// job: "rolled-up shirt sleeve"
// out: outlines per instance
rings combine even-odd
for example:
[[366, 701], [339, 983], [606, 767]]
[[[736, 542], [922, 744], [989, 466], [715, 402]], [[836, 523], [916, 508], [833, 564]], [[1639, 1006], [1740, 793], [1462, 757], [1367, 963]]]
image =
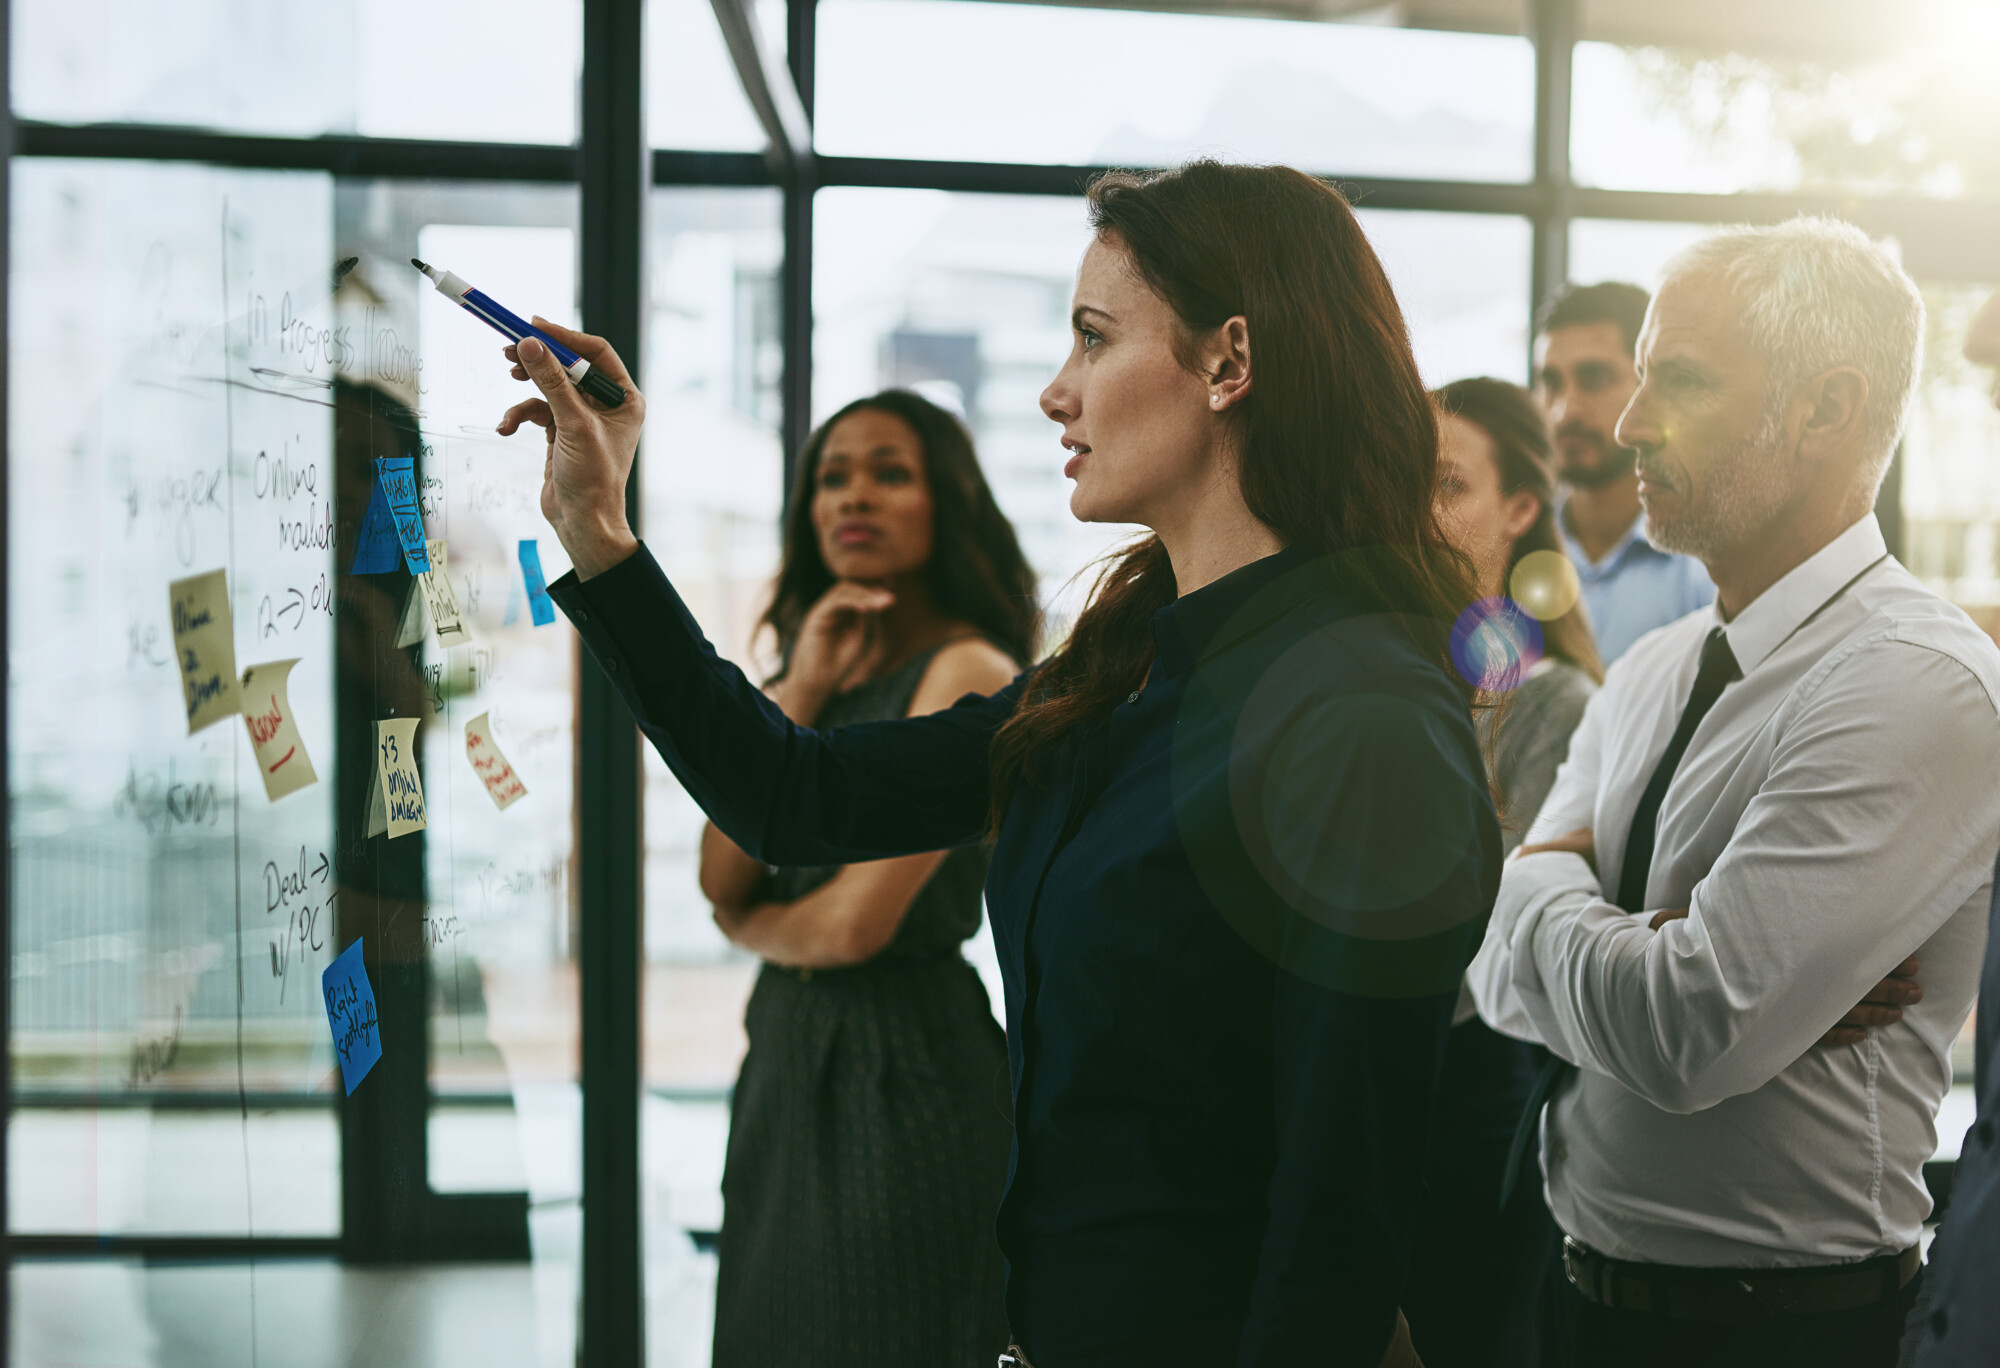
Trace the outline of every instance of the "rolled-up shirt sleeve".
[[1782, 727], [1766, 778], [1705, 878], [1694, 887], [1690, 915], [1652, 932], [1645, 912], [1631, 915], [1603, 900], [1590, 865], [1574, 855], [1544, 854], [1517, 859], [1505, 870], [1495, 915], [1475, 968], [1474, 994], [1482, 1010], [1526, 1020], [1549, 1049], [1581, 1067], [1607, 1074], [1665, 1111], [1694, 1112], [1756, 1089], [1787, 1068], [1889, 971], [1926, 941], [1976, 890], [2000, 830], [2000, 720], [1983, 685], [1965, 665], [1940, 652], [1892, 637], [1860, 646], [1832, 665], [1799, 700]]
[[990, 809], [988, 751], [992, 737], [1011, 711], [1027, 676], [992, 696], [969, 695], [951, 708], [921, 717], [850, 726], [823, 733], [797, 726], [733, 665], [719, 658], [644, 545], [617, 566], [584, 582], [566, 574], [548, 589], [651, 743], [716, 826], [753, 857], [774, 864], [842, 864], [950, 847], [978, 840], [987, 828]]

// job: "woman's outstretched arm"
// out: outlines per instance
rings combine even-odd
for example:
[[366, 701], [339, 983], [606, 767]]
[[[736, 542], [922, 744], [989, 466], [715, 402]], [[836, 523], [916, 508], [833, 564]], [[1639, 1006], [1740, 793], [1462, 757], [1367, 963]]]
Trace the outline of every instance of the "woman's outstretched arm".
[[972, 694], [950, 708], [926, 716], [850, 726], [823, 733], [798, 727], [735, 667], [717, 656], [647, 549], [642, 546], [618, 565], [587, 581], [566, 575], [549, 589], [660, 755], [718, 828], [746, 853], [767, 864], [845, 864], [967, 844], [983, 835], [990, 809], [987, 752], [993, 735], [1013, 708], [1023, 680], [988, 698]]
[[931, 716], [848, 727], [825, 735], [797, 727], [734, 667], [718, 657], [625, 517], [624, 495], [643, 418], [644, 400], [608, 343], [537, 320], [549, 332], [626, 388], [631, 397], [617, 409], [604, 409], [574, 387], [546, 348], [532, 338], [506, 350], [519, 378], [532, 379], [542, 395], [512, 407], [499, 425], [504, 435], [534, 421], [550, 436], [541, 506], [576, 568], [549, 588], [668, 766], [721, 830], [749, 854], [769, 864], [842, 864], [938, 849], [977, 840], [988, 815], [987, 749], [993, 734], [1011, 711], [1023, 681], [989, 698], [972, 697]]

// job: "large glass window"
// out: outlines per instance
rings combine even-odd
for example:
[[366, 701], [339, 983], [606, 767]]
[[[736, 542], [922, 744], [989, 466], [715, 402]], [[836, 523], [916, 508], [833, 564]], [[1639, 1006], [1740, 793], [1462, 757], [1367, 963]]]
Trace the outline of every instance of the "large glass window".
[[[708, 0], [646, 0], [648, 58], [648, 136], [651, 147], [706, 151], [762, 151], [768, 140], [747, 98]], [[768, 51], [781, 58], [785, 51], [784, 5], [773, 0], [756, 5], [760, 39]]]
[[1072, 164], [1165, 165], [1202, 152], [1352, 174], [1509, 181], [1530, 177], [1534, 53], [1525, 38], [1336, 23], [936, 0], [825, 0], [819, 5], [816, 140], [822, 152], [839, 155]]
[[12, 96], [18, 116], [61, 122], [131, 122], [290, 135], [334, 134], [568, 144], [576, 138], [582, 0], [350, 0], [331, 6], [262, 3], [258, 0], [83, 0], [79, 3], [18, 5], [11, 12]]
[[1970, 319], [1996, 287], [1988, 283], [1928, 282], [1923, 289], [1928, 311], [1925, 364], [1904, 441], [1903, 500], [1907, 562], [1912, 570], [1973, 614], [1990, 633], [2000, 626], [2000, 414], [1994, 407], [1992, 374], [1967, 362], [1962, 351]]
[[[408, 258], [434, 258], [524, 311], [575, 316], [574, 189], [398, 184], [133, 162], [28, 160], [14, 164], [11, 303], [56, 345], [12, 350], [10, 423], [10, 751], [14, 986], [10, 1217], [16, 1234], [319, 1238], [360, 1258], [502, 1256], [522, 1262], [497, 1338], [573, 1358], [578, 1201], [576, 1011], [570, 912], [575, 646], [566, 632], [533, 626], [518, 549], [537, 539], [550, 577], [565, 567], [535, 508], [544, 450], [537, 434], [502, 441], [491, 426], [514, 394], [492, 334], [426, 288]], [[231, 1316], [176, 1314], [153, 1273], [123, 1264], [109, 1271], [132, 1315], [104, 1323], [101, 1362], [156, 1343], [172, 1362], [250, 1362], [249, 1345], [290, 1322], [281, 1302]], [[280, 690], [189, 735], [170, 584], [213, 571], [221, 586], [196, 608], [219, 627], [200, 652], [233, 650], [217, 679], [291, 665]], [[394, 559], [356, 573], [359, 530], [378, 487], [376, 458], [407, 459], [432, 567], [429, 593]], [[361, 959], [380, 1057], [348, 1095], [321, 976], [349, 949]], [[426, 819], [421, 831], [372, 830], [383, 724], [404, 725]], [[490, 738], [527, 791], [502, 810], [468, 755], [467, 726]], [[32, 1344], [76, 1286], [43, 1269], [45, 1296], [24, 1299]]]
[[1590, 42], [1577, 45], [1574, 64], [1574, 108], [1570, 144], [1574, 175], [1580, 183], [1619, 189], [1711, 192], [1841, 190], [1874, 196], [1992, 194], [2000, 190], [2000, 149], [1989, 132], [2000, 120], [2000, 95], [1991, 78], [1991, 55], [2000, 39], [2000, 12], [1985, 4], [1935, 8], [1932, 21], [1898, 25], [1880, 46], [1845, 57], [1777, 55]]
[[[334, 759], [331, 362], [291, 345], [332, 325], [333, 182], [321, 175], [41, 160], [14, 168], [11, 304], [51, 345], [13, 350], [12, 391], [39, 401], [9, 406], [10, 737], [15, 1099], [10, 1217], [17, 1231], [331, 1234], [338, 1230], [338, 1172], [328, 1077], [333, 1054], [316, 982], [334, 935], [326, 857], [338, 855], [330, 781], [270, 802], [239, 718], [189, 736], [167, 586], [186, 577], [224, 571], [239, 666], [297, 658], [288, 683], [303, 748], [331, 778]], [[174, 1158], [197, 1164], [195, 1181], [161, 1181]], [[154, 1108], [186, 1097], [209, 1098], [214, 1110]], [[283, 1104], [238, 1109], [252, 1095]]]
[[1569, 229], [1569, 279], [1581, 284], [1619, 280], [1653, 290], [1668, 260], [1712, 230], [1709, 225], [1679, 222], [1573, 219]]
[[1519, 382], [1527, 370], [1531, 229], [1527, 220], [1508, 216], [1360, 209], [1357, 214], [1382, 260], [1410, 328], [1413, 348], [1425, 384], [1434, 387], [1468, 376], [1487, 375]]
[[[643, 531], [649, 546], [719, 651], [760, 680], [771, 665], [770, 643], [755, 632], [777, 567], [782, 481], [778, 272], [782, 254], [779, 194], [773, 190], [656, 190], [651, 207], [647, 370], [648, 428], [642, 458]], [[697, 881], [702, 814], [655, 753], [645, 754], [646, 955], [643, 1134], [649, 1333], [654, 1363], [692, 1366], [707, 1363], [715, 1276], [712, 1242], [722, 1218], [720, 1186], [730, 1095], [744, 1051], [743, 1011], [758, 965], [717, 931]]]

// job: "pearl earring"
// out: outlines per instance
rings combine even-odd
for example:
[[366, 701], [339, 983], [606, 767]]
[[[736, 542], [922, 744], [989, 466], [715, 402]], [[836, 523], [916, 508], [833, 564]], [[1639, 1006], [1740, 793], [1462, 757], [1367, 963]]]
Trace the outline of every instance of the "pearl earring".
[[1212, 394], [1211, 399], [1212, 405], [1219, 406], [1223, 397], [1218, 394]]

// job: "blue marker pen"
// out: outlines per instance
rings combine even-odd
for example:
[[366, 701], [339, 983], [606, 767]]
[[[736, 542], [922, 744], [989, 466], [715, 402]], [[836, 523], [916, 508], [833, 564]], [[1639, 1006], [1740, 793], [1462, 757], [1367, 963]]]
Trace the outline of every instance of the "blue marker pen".
[[433, 282], [437, 291], [481, 319], [516, 343], [531, 335], [544, 343], [581, 391], [608, 407], [619, 407], [628, 396], [624, 388], [604, 373], [593, 370], [591, 363], [566, 347], [548, 334], [524, 321], [449, 271], [442, 272], [413, 257], [411, 263]]

